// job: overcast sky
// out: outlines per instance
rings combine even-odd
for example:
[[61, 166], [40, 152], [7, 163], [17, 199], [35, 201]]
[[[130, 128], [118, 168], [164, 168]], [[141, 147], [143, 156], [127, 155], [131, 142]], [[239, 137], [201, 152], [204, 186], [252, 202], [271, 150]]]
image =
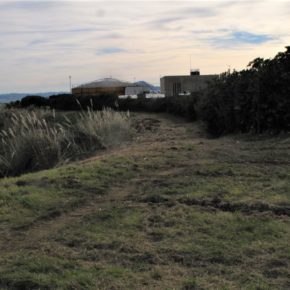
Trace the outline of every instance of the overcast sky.
[[153, 1], [41, 1], [0, 1], [0, 93], [15, 92], [30, 92], [61, 91], [69, 89], [69, 74], [74, 85], [110, 76], [128, 81], [145, 80], [154, 84], [159, 84], [160, 76], [168, 75], [189, 74], [190, 60], [193, 68], [199, 68], [202, 74], [220, 73], [228, 69], [244, 69], [251, 60], [257, 57], [273, 57], [278, 51], [284, 51], [284, 46], [290, 45], [290, 1]]

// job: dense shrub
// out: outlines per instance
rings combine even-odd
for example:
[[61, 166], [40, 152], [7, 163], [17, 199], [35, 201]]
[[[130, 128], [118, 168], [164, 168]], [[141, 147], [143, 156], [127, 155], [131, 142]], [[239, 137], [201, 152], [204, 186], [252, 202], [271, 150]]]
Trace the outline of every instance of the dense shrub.
[[20, 106], [24, 108], [27, 107], [32, 106], [39, 107], [48, 106], [49, 104], [49, 102], [47, 98], [41, 96], [31, 95], [32, 96], [27, 96], [21, 99], [20, 104]]
[[215, 81], [211, 82], [199, 104], [199, 115], [206, 123], [209, 132], [215, 135], [219, 135], [236, 132], [250, 132], [257, 133], [268, 132], [277, 133], [290, 130], [290, 47], [286, 47], [286, 52], [279, 53], [272, 59], [265, 59], [257, 58], [249, 64], [248, 69], [221, 74]]
[[62, 94], [58, 95], [53, 95], [49, 97], [49, 106], [52, 108], [60, 110], [76, 110], [80, 109], [76, 101], [77, 99], [74, 95], [70, 94]]
[[195, 119], [195, 105], [199, 97], [198, 92], [190, 96], [181, 96], [161, 98], [151, 98], [139, 97], [136, 99], [131, 98], [119, 99], [117, 95], [111, 94], [103, 94], [95, 96], [86, 96], [78, 97], [71, 95], [58, 95], [49, 97], [50, 107], [53, 108], [63, 110], [75, 110], [84, 109], [88, 107], [92, 108], [95, 110], [101, 110], [104, 108], [108, 108], [117, 109], [123, 111], [132, 111], [136, 112], [140, 111], [147, 112], [166, 112], [185, 117], [189, 119]]
[[114, 94], [102, 94], [94, 96], [75, 96], [71, 94], [63, 94], [59, 95], [54, 95], [49, 97], [49, 107], [60, 110], [76, 110], [85, 109], [89, 107], [95, 110], [101, 110], [104, 108], [116, 108], [116, 103], [118, 96]]
[[9, 107], [27, 107], [30, 100], [29, 105], [42, 106], [48, 106], [53, 109], [69, 111], [74, 110], [86, 110], [88, 107], [94, 110], [101, 110], [105, 108], [111, 108], [115, 110], [139, 112], [137, 111], [148, 112], [153, 112], [157, 113], [164, 112], [170, 113], [184, 117], [190, 120], [196, 119], [196, 105], [200, 97], [201, 93], [197, 92], [189, 96], [180, 96], [160, 98], [145, 98], [144, 96], [140, 96], [136, 99], [131, 98], [119, 99], [117, 95], [113, 94], [102, 94], [94, 96], [76, 96], [69, 94], [52, 95], [44, 102], [35, 102], [30, 97], [26, 97], [21, 100], [20, 105], [15, 103], [10, 103]]
[[118, 105], [119, 109], [124, 110], [136, 111], [151, 112], [159, 113], [161, 112], [165, 112], [180, 116], [192, 120], [196, 119], [196, 113], [195, 108], [200, 96], [200, 93], [195, 93], [189, 96], [182, 96], [159, 98], [152, 98], [148, 99], [144, 98], [132, 99], [129, 98], [125, 99], [118, 99]]

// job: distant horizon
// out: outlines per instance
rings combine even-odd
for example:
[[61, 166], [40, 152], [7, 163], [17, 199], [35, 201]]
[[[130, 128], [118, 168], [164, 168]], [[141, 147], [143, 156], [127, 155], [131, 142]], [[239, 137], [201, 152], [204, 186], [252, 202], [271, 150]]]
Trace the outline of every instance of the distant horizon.
[[[65, 90], [56, 91], [52, 90], [53, 91], [42, 91], [28, 92], [22, 91], [24, 92], [19, 91], [13, 92], [14, 91], [10, 92], [0, 92], [0, 96], [4, 95], [15, 94], [34, 94], [32, 95], [36, 94], [40, 94], [55, 93], [71, 93], [71, 91], [69, 90], [65, 91]], [[137, 80], [134, 82], [139, 82], [144, 81], [156, 87], [160, 87], [160, 84], [156, 85], [148, 82], [145, 80]], [[73, 86], [72, 87], [73, 89]]]
[[1, 91], [0, 96], [4, 95], [8, 95], [12, 94], [10, 95], [19, 94], [40, 94], [55, 93], [71, 93], [68, 91], [44, 91], [40, 92], [42, 91], [34, 92], [25, 92], [18, 91], [16, 92], [6, 92], [2, 93]]
[[200, 69], [201, 74], [219, 74], [231, 69], [241, 70], [245, 68], [249, 62], [258, 57], [271, 58], [290, 44], [289, 18], [290, 8], [290, 1], [167, 1], [105, 1], [35, 1], [1, 1], [0, 6], [0, 33], [2, 42], [0, 49], [0, 94], [26, 91], [32, 94], [42, 91], [69, 91], [69, 76], [72, 76], [72, 84], [77, 85], [97, 79], [110, 76], [129, 81], [136, 79], [144, 80], [154, 85], [159, 85], [160, 76], [173, 75], [188, 75], [191, 67]]

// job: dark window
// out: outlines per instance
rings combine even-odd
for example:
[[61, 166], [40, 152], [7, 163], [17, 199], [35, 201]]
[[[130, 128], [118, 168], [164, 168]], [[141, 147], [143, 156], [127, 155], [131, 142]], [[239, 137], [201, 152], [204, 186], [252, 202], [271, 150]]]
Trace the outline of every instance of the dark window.
[[181, 83], [177, 82], [175, 83], [173, 83], [173, 95], [179, 95], [177, 94], [181, 93]]

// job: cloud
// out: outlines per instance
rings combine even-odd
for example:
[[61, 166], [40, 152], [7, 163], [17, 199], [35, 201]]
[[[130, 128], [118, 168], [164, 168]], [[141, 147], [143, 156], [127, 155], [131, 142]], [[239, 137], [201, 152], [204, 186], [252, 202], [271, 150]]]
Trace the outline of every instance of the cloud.
[[255, 57], [272, 57], [290, 43], [290, 32], [289, 3], [268, 1], [196, 1], [135, 1], [133, 6], [132, 1], [39, 1], [12, 1], [0, 2], [0, 60], [1, 64], [0, 79], [0, 91], [24, 91], [62, 90], [67, 87], [67, 76], [72, 75], [75, 83], [80, 83], [110, 75], [124, 79], [144, 79], [158, 85], [160, 75], [188, 73], [189, 56], [192, 56], [192, 63], [204, 73], [218, 73], [226, 70], [229, 65], [238, 69], [245, 67]]
[[4, 31], [0, 31], [0, 34], [3, 35], [22, 34], [29, 34], [27, 35], [36, 34], [50, 34], [67, 33], [65, 34], [72, 33], [82, 33], [100, 31], [106, 31], [106, 29], [104, 28], [99, 28], [95, 27], [93, 28], [79, 27], [75, 27], [77, 28], [59, 29], [28, 29], [18, 30]]
[[179, 21], [183, 20], [185, 18], [178, 16], [174, 17], [167, 17], [163, 18], [161, 17], [152, 21], [146, 23], [153, 26], [161, 28], [160, 27], [160, 25], [163, 25]]
[[211, 17], [217, 15], [217, 10], [209, 7], [189, 7], [182, 9], [176, 12], [184, 16], [185, 15], [191, 15], [195, 17], [203, 17], [201, 18], [207, 17]]
[[121, 48], [115, 47], [105, 47], [107, 48], [102, 48], [97, 50], [96, 54], [99, 55], [115, 54], [125, 52], [127, 51]]
[[233, 31], [224, 35], [219, 37], [215, 37], [211, 39], [209, 39], [209, 42], [213, 44], [215, 46], [221, 48], [231, 48], [247, 44], [258, 45], [271, 41], [275, 39], [276, 38], [271, 35], [263, 34], [256, 34], [244, 31]]
[[270, 35], [262, 34], [255, 34], [243, 31], [236, 31], [231, 34], [229, 38], [234, 43], [240, 43], [259, 44], [264, 43], [274, 39], [274, 37]]
[[47, 40], [45, 39], [36, 39], [31, 41], [27, 44], [28, 49], [29, 48], [34, 46], [41, 45], [47, 43]]
[[[216, 11], [214, 9], [207, 7], [193, 7], [186, 5], [188, 6], [186, 6], [182, 8], [178, 8], [173, 10], [167, 9], [163, 13], [156, 15], [155, 15], [154, 19], [147, 22], [146, 24], [152, 27], [161, 29], [164, 28], [168, 29], [168, 24], [175, 24], [191, 18], [191, 17], [198, 18], [204, 18], [211, 17], [215, 15], [216, 15]], [[165, 17], [163, 16], [166, 15]]]
[[65, 3], [57, 1], [12, 1], [10, 2], [4, 2], [0, 4], [1, 9], [16, 10], [36, 11], [41, 10], [53, 9], [58, 8]]

